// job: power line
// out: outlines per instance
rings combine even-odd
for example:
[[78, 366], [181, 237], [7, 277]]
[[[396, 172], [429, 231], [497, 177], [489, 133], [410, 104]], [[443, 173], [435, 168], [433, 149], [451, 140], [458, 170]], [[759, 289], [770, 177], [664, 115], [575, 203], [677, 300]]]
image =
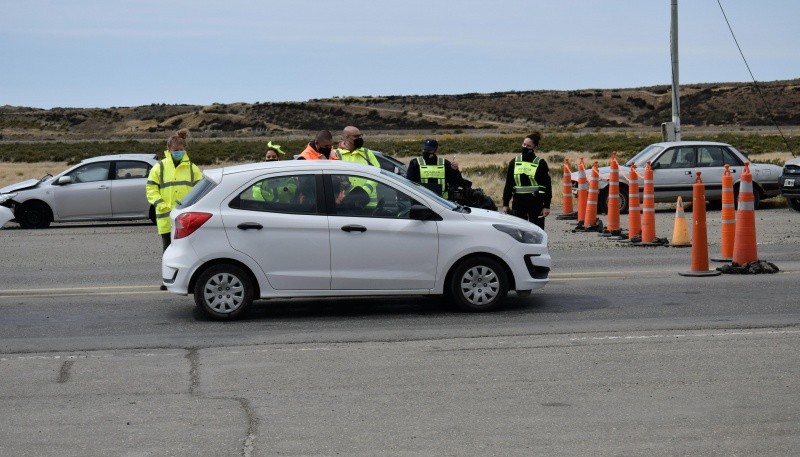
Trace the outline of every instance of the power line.
[[731, 26], [720, 0], [716, 0], [719, 6], [726, 23], [737, 47], [753, 82], [753, 84], [770, 118], [793, 157], [796, 156], [790, 144], [778, 124], [755, 78], [745, 57]]

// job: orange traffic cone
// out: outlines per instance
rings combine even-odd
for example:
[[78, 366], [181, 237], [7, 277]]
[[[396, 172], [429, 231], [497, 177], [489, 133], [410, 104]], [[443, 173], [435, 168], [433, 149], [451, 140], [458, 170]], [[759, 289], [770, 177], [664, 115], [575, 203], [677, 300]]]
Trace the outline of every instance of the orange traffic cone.
[[599, 190], [599, 174], [598, 163], [596, 160], [593, 165], [589, 181], [589, 186], [584, 225], [587, 231], [593, 231], [598, 229], [597, 211]]
[[711, 260], [721, 262], [731, 262], [734, 248], [735, 230], [736, 218], [734, 201], [733, 180], [730, 170], [730, 165], [725, 164], [725, 170], [722, 179], [722, 197], [721, 220], [721, 252], [720, 257], [711, 259]]
[[677, 199], [677, 203], [672, 240], [669, 246], [680, 247], [687, 247], [691, 246], [682, 198], [679, 196]]
[[609, 236], [619, 236], [622, 232], [620, 226], [620, 210], [619, 187], [619, 165], [616, 156], [616, 151], [613, 151], [611, 160], [609, 176], [607, 204], [608, 224], [603, 234]]
[[641, 244], [646, 246], [655, 244], [655, 212], [654, 189], [654, 182], [653, 171], [648, 160], [644, 173], [644, 183], [642, 207], [642, 220], [641, 225], [642, 229], [641, 240]]
[[577, 215], [574, 211], [573, 206], [573, 200], [571, 176], [571, 171], [569, 165], [569, 160], [565, 159], [563, 168], [562, 189], [563, 193], [562, 202], [562, 214], [556, 217], [560, 220], [573, 220], [577, 219]]
[[713, 276], [720, 275], [722, 272], [715, 270], [708, 270], [709, 261], [708, 254], [705, 196], [705, 188], [701, 178], [701, 172], [696, 172], [696, 180], [693, 186], [693, 199], [692, 203], [693, 221], [691, 268], [690, 272], [678, 273], [683, 276]]
[[735, 234], [732, 262], [734, 266], [741, 266], [758, 261], [753, 188], [752, 177], [749, 167], [749, 162], [746, 162], [741, 177], [739, 188], [738, 208], [736, 211]]
[[588, 182], [586, 177], [586, 173], [584, 160], [582, 156], [579, 161], [578, 170], [578, 228], [584, 227], [586, 207], [588, 195]]
[[641, 214], [639, 184], [639, 177], [634, 163], [630, 168], [628, 180], [629, 184], [629, 200], [628, 223], [629, 240], [633, 242], [637, 241], [641, 241]]

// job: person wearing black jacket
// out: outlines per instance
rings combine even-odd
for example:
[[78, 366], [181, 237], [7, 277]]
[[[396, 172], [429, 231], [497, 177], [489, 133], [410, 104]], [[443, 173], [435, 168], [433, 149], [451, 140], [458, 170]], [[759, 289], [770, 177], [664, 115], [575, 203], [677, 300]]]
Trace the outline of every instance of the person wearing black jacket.
[[[541, 138], [541, 132], [536, 132], [526, 137], [522, 144], [521, 154], [510, 161], [507, 171], [502, 203], [502, 212], [509, 213], [533, 223], [544, 229], [545, 219], [550, 213], [550, 205], [552, 197], [552, 188], [551, 179], [546, 161], [535, 154]], [[513, 210], [509, 212], [509, 202], [513, 199]]]
[[471, 182], [463, 178], [457, 164], [437, 156], [438, 146], [438, 142], [433, 139], [425, 139], [422, 144], [422, 157], [413, 159], [409, 163], [406, 178], [412, 181], [423, 185], [444, 198], [448, 199], [448, 189], [462, 187], [466, 188], [471, 186]]

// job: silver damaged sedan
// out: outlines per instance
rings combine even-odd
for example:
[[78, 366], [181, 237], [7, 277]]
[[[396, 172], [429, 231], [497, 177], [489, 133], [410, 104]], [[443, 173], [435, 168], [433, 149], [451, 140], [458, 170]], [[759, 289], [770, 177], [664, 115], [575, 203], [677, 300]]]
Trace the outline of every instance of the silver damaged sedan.
[[0, 215], [11, 213], [22, 228], [47, 228], [51, 222], [128, 220], [145, 219], [155, 220], [154, 210], [145, 197], [145, 186], [150, 169], [158, 160], [156, 154], [118, 154], [89, 158], [54, 176], [48, 175], [39, 180], [34, 179], [0, 188], [0, 207], [4, 207]]

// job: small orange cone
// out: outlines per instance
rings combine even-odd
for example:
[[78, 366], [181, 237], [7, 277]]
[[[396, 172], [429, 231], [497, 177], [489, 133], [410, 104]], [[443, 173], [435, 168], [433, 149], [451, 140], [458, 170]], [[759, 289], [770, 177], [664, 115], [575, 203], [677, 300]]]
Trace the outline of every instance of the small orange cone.
[[639, 177], [634, 163], [630, 168], [628, 180], [629, 184], [629, 201], [628, 224], [629, 240], [632, 241], [641, 240], [641, 214], [639, 184]]
[[573, 208], [573, 200], [571, 176], [571, 171], [569, 165], [569, 160], [565, 159], [563, 168], [562, 189], [563, 194], [562, 201], [562, 214], [556, 217], [557, 219], [564, 220], [574, 220], [578, 218]]
[[756, 234], [755, 215], [752, 177], [749, 167], [749, 162], [746, 162], [741, 177], [739, 188], [739, 194], [738, 207], [736, 214], [735, 235], [732, 262], [734, 266], [741, 266], [758, 261]]
[[696, 180], [693, 186], [693, 199], [692, 203], [693, 221], [691, 268], [690, 272], [679, 273], [679, 275], [686, 276], [716, 276], [722, 273], [716, 270], [708, 270], [709, 261], [708, 252], [705, 197], [705, 187], [701, 178], [701, 171], [696, 172]]
[[672, 240], [669, 246], [680, 247], [687, 247], [691, 246], [685, 214], [682, 198], [679, 196], [677, 199], [677, 203]]

